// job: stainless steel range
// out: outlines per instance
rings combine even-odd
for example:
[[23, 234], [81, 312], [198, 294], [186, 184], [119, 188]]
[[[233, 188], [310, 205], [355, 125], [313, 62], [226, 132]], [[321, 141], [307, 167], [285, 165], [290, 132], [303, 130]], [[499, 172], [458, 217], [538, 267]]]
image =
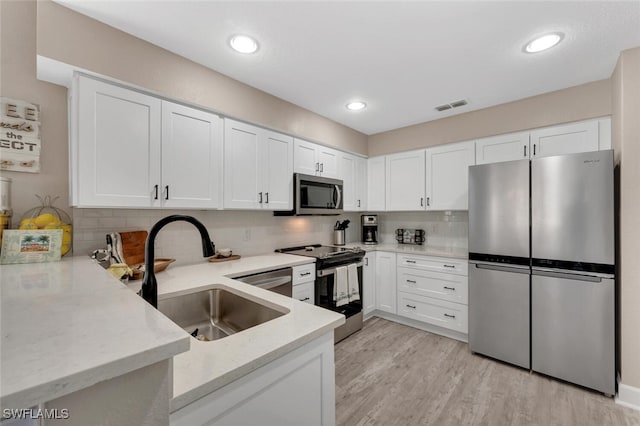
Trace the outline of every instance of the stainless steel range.
[[[363, 320], [362, 307], [362, 260], [366, 252], [359, 248], [349, 248], [315, 245], [285, 248], [275, 250], [277, 252], [316, 258], [315, 299], [315, 304], [342, 314], [346, 316], [346, 323], [335, 329], [334, 337], [335, 343], [362, 329]], [[360, 300], [356, 300], [340, 306], [336, 306], [336, 302], [333, 297], [337, 268], [354, 264], [357, 268], [358, 283], [360, 296]]]

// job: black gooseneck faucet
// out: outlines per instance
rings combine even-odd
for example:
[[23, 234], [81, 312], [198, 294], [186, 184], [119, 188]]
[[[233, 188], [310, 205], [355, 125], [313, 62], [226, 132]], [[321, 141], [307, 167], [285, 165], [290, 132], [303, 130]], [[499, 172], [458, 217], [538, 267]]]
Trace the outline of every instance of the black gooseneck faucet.
[[170, 215], [158, 221], [150, 230], [145, 245], [145, 270], [142, 283], [142, 297], [153, 306], [157, 309], [157, 283], [154, 271], [155, 256], [154, 251], [154, 245], [155, 239], [158, 233], [163, 227], [169, 223], [177, 221], [185, 221], [194, 225], [200, 233], [202, 242], [203, 253], [203, 257], [212, 257], [215, 253], [215, 245], [211, 240], [209, 234], [204, 225], [192, 216], [182, 215]]

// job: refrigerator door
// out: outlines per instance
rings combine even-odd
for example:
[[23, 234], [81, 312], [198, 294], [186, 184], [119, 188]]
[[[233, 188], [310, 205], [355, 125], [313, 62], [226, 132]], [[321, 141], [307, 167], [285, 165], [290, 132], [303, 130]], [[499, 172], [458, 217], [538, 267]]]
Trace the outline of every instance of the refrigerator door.
[[529, 264], [529, 159], [509, 162], [471, 166], [469, 170], [469, 246], [470, 258], [474, 259], [471, 253], [502, 256], [508, 256], [510, 263]]
[[503, 265], [487, 264], [469, 262], [469, 328], [468, 335], [470, 351], [482, 354], [529, 369], [530, 367], [530, 272], [528, 267], [508, 267]]
[[532, 160], [531, 165], [532, 183], [532, 266], [551, 267], [581, 270], [592, 272], [613, 273], [614, 255], [614, 214], [613, 151], [601, 151], [543, 158]]
[[615, 394], [615, 327], [614, 304], [614, 280], [592, 277], [538, 271], [534, 270], [532, 277], [532, 334], [531, 338], [532, 350], [532, 370], [603, 392], [610, 395]]

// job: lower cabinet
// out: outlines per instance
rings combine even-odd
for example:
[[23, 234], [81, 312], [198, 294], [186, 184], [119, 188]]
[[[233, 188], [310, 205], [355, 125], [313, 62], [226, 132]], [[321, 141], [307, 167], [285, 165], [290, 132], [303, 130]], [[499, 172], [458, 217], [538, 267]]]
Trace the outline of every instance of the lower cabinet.
[[466, 305], [448, 302], [441, 300], [417, 295], [409, 293], [398, 292], [398, 306], [397, 311], [399, 315], [441, 327], [464, 333], [468, 333], [468, 309]]
[[292, 293], [292, 298], [296, 299], [303, 302], [314, 304], [315, 300], [314, 284], [315, 280], [315, 263], [307, 264], [306, 265], [296, 266], [292, 268], [292, 280], [293, 284]]
[[335, 375], [333, 330], [295, 350], [170, 414], [170, 426], [212, 425], [291, 425], [328, 426], [335, 425]]
[[375, 303], [376, 309], [382, 311], [394, 314], [396, 313], [396, 254], [387, 252], [376, 252], [375, 268], [376, 274], [375, 289], [376, 287], [375, 298]]
[[293, 286], [292, 294], [292, 298], [297, 299], [297, 300], [311, 304], [314, 304], [314, 281], [309, 281], [311, 282], [301, 283]]
[[363, 259], [363, 281], [362, 285], [363, 291], [363, 314], [366, 315], [376, 309], [376, 252], [368, 252]]

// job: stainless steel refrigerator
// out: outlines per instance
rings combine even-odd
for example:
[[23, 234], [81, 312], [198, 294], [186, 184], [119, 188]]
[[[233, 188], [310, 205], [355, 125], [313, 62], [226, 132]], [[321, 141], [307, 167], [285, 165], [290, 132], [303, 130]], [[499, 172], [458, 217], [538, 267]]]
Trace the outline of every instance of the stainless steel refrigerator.
[[474, 166], [469, 169], [469, 344], [471, 351], [482, 354], [612, 395], [615, 391], [614, 215], [613, 153], [611, 150]]

